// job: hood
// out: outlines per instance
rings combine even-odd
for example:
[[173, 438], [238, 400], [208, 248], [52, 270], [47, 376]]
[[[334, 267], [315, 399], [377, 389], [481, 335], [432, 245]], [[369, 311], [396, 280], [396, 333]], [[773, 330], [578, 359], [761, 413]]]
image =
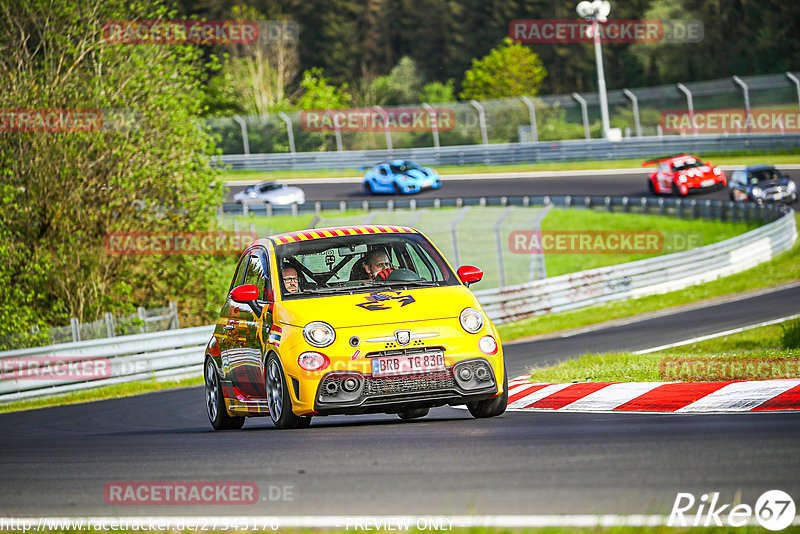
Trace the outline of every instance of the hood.
[[682, 171], [678, 171], [678, 176], [684, 176], [688, 178], [699, 178], [709, 176], [715, 176], [713, 173], [713, 168], [707, 165], [701, 166], [688, 169]]
[[406, 175], [412, 178], [420, 180], [428, 178], [428, 173], [417, 169], [412, 169], [405, 172]]
[[477, 300], [470, 290], [462, 286], [454, 286], [392, 290], [371, 293], [365, 292], [352, 295], [335, 295], [284, 301], [280, 303], [280, 321], [300, 327], [314, 320], [326, 322], [335, 328], [343, 328], [458, 317], [462, 310], [467, 307], [479, 307]]

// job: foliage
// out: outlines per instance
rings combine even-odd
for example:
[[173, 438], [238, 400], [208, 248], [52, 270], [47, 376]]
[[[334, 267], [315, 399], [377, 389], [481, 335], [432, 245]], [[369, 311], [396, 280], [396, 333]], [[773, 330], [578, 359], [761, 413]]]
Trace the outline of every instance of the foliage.
[[435, 103], [442, 102], [452, 102], [456, 100], [454, 92], [454, 83], [452, 79], [445, 83], [437, 82], [432, 82], [424, 85], [420, 91], [418, 97], [419, 102]]
[[47, 131], [5, 132], [0, 139], [3, 209], [0, 213], [0, 281], [6, 289], [0, 297], [0, 337], [33, 325], [66, 324], [70, 316], [89, 322], [107, 311], [126, 311], [137, 305], [155, 307], [176, 299], [182, 311], [191, 314], [180, 319], [185, 326], [207, 320], [207, 302], [218, 299], [217, 277], [230, 261], [208, 256], [120, 256], [108, 254], [103, 245], [109, 232], [154, 232], [203, 231], [215, 227], [215, 207], [221, 201], [222, 187], [208, 164], [208, 154], [215, 152], [210, 137], [196, 126], [203, 96], [199, 81], [204, 70], [199, 49], [191, 46], [128, 45], [103, 42], [102, 25], [108, 20], [170, 19], [176, 15], [151, 1], [97, 0], [75, 4], [35, 0], [27, 2], [0, 0], [0, 109], [102, 110], [102, 128], [83, 131]]
[[323, 71], [319, 68], [315, 67], [303, 73], [303, 78], [300, 84], [302, 93], [297, 102], [296, 106], [300, 109], [308, 110], [313, 109], [335, 109], [347, 107], [350, 103], [350, 97], [346, 92], [349, 86], [346, 83], [339, 87], [332, 85], [330, 79], [325, 77]]
[[463, 99], [488, 99], [530, 95], [537, 94], [547, 73], [538, 56], [528, 48], [518, 43], [514, 43], [507, 37], [501, 45], [495, 48], [486, 56], [479, 60], [473, 60], [471, 69], [466, 72], [464, 76], [463, 89], [459, 96]]
[[388, 105], [416, 104], [423, 85], [423, 81], [414, 60], [409, 57], [403, 57], [388, 75], [376, 78], [373, 84], [378, 104]]
[[796, 319], [787, 323], [786, 325], [781, 325], [783, 329], [782, 342], [783, 349], [796, 349], [800, 348], [800, 320]]

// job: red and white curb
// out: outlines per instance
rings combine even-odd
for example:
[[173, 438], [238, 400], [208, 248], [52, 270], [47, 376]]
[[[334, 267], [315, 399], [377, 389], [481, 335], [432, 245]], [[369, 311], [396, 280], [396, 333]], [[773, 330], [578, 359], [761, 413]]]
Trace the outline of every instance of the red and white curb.
[[684, 382], [591, 382], [556, 384], [529, 382], [530, 375], [523, 375], [509, 382], [508, 410], [520, 410], [590, 412], [613, 412], [617, 411], [691, 413], [754, 412], [785, 410], [800, 410], [800, 379], [784, 379], [756, 381]]

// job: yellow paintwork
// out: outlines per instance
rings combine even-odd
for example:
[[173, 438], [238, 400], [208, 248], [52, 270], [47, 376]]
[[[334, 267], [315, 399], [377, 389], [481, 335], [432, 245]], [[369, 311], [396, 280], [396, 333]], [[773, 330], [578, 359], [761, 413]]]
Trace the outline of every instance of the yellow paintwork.
[[[356, 371], [367, 375], [371, 373], [371, 362], [364, 354], [395, 348], [444, 347], [445, 365], [449, 367], [461, 361], [479, 357], [486, 359], [492, 367], [499, 394], [503, 393], [504, 362], [502, 346], [496, 329], [473, 294], [466, 286], [460, 284], [453, 286], [416, 288], [398, 291], [385, 291], [380, 293], [400, 297], [412, 296], [415, 301], [401, 307], [401, 300], [393, 299], [386, 305], [390, 309], [368, 310], [356, 305], [368, 302], [369, 293], [364, 292], [352, 295], [327, 295], [302, 299], [284, 300], [277, 293], [272, 315], [273, 323], [281, 328], [281, 338], [278, 347], [262, 337], [258, 340], [267, 343], [263, 354], [278, 353], [289, 385], [292, 377], [299, 381], [300, 397], [295, 396], [294, 387], [288, 387], [295, 415], [313, 415], [319, 382], [330, 371]], [[332, 326], [337, 334], [334, 343], [324, 348], [317, 348], [307, 342], [302, 334], [303, 326], [314, 321], [323, 321]], [[330, 365], [320, 371], [310, 372], [298, 367], [298, 357], [307, 350], [324, 354], [330, 361]], [[372, 338], [393, 338], [396, 330], [408, 330], [413, 334], [426, 333], [438, 336], [413, 341], [404, 347], [387, 347], [386, 341], [367, 341]], [[483, 314], [484, 323], [481, 330], [473, 334], [466, 332], [460, 324], [459, 315], [467, 307], [475, 308]], [[497, 352], [493, 355], [482, 354], [477, 343], [485, 335], [492, 335], [497, 343]], [[226, 406], [231, 414], [265, 413], [267, 403], [259, 402], [247, 409], [235, 409], [226, 401]], [[272, 269], [272, 287], [280, 287], [277, 272]], [[274, 246], [269, 243], [270, 263], [276, 265]], [[352, 347], [349, 342], [351, 336], [358, 336], [362, 342], [356, 347]]]

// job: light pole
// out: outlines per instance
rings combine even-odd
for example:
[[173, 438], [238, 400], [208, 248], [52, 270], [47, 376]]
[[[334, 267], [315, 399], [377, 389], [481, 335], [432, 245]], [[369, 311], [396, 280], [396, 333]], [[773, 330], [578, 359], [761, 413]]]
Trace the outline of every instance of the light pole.
[[579, 16], [587, 20], [591, 20], [592, 24], [591, 30], [594, 43], [595, 57], [597, 66], [598, 84], [598, 90], [600, 102], [603, 137], [608, 138], [610, 129], [607, 96], [602, 59], [601, 40], [600, 34], [598, 26], [600, 22], [605, 22], [610, 11], [611, 7], [608, 1], [600, 0], [588, 1], [584, 0], [577, 5], [576, 10]]

